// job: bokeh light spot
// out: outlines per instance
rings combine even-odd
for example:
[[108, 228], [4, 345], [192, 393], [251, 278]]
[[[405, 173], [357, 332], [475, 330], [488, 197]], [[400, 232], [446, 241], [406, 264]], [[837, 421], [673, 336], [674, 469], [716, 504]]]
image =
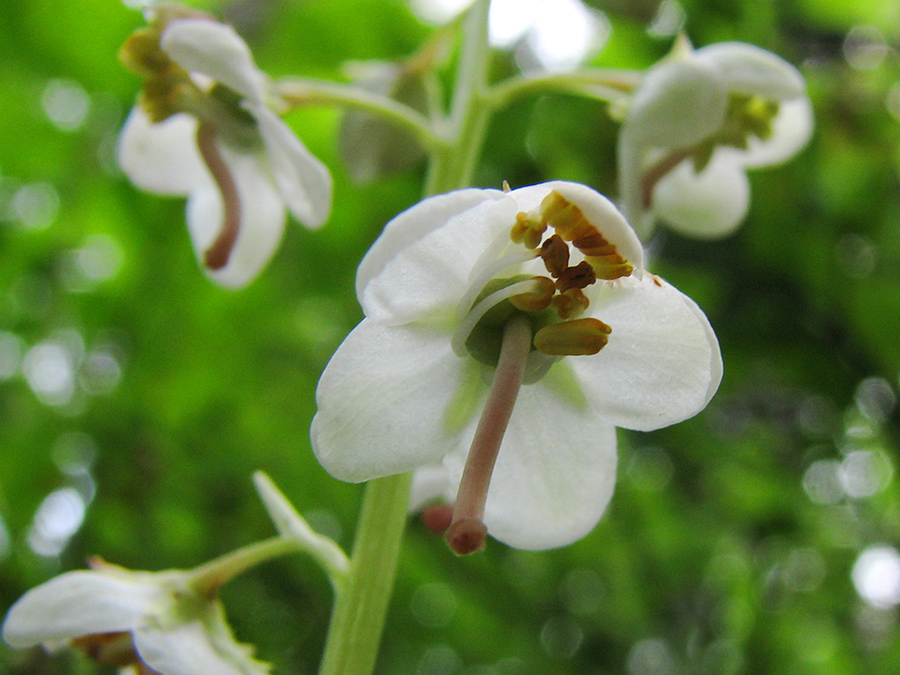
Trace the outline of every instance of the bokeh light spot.
[[900, 604], [900, 554], [894, 547], [883, 545], [875, 545], [864, 550], [857, 559], [853, 567], [851, 576], [857, 592], [863, 600], [874, 607], [881, 609], [886, 609]]

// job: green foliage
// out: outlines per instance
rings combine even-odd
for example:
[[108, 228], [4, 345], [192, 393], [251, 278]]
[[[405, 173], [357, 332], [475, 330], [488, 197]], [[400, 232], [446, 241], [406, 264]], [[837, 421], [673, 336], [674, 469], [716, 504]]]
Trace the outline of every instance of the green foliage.
[[[611, 507], [593, 534], [569, 548], [546, 553], [512, 551], [492, 541], [484, 554], [460, 560], [414, 519], [409, 527], [378, 673], [584, 674], [895, 673], [900, 654], [896, 609], [867, 606], [855, 589], [850, 574], [861, 552], [873, 544], [900, 545], [900, 487], [897, 482], [900, 295], [900, 65], [897, 2], [719, 3], [695, 0], [684, 3], [694, 44], [727, 39], [753, 41], [796, 62], [807, 78], [818, 120], [814, 141], [793, 164], [752, 175], [752, 207], [746, 226], [725, 241], [699, 244], [662, 231], [652, 243], [652, 268], [699, 302], [719, 334], [725, 362], [725, 382], [710, 407], [694, 420], [650, 434], [620, 432], [620, 475]], [[258, 280], [236, 293], [207, 282], [192, 256], [181, 202], [140, 193], [115, 169], [115, 137], [140, 84], [115, 61], [118, 47], [142, 18], [114, 0], [10, 0], [0, 30], [0, 414], [0, 610], [58, 571], [82, 567], [90, 554], [136, 569], [188, 567], [273, 533], [249, 480], [254, 469], [266, 470], [311, 522], [349, 547], [361, 490], [332, 480], [314, 461], [308, 438], [316, 381], [331, 352], [362, 315], [352, 292], [355, 267], [386, 221], [417, 200], [423, 182], [419, 165], [367, 185], [354, 185], [338, 159], [339, 112], [322, 107], [293, 112], [287, 121], [335, 174], [335, 208], [330, 222], [318, 233], [291, 226], [275, 259]], [[216, 8], [250, 41], [260, 66], [274, 77], [288, 74], [340, 78], [344, 59], [402, 59], [430, 34], [401, 1], [319, 0], [279, 4], [244, 0]], [[570, 178], [614, 194], [616, 128], [603, 105], [558, 94], [518, 102], [494, 118], [477, 181], [486, 187]], [[289, 559], [268, 564], [229, 585], [224, 596], [236, 632], [282, 673], [315, 673], [333, 598], [325, 576], [310, 561]], [[593, 3], [608, 10], [611, 40], [595, 62], [609, 67], [646, 67], [667, 52], [669, 40], [647, 34], [638, 3]], [[93, 673], [86, 661], [0, 647], [0, 674]], [[879, 28], [868, 44], [881, 56], [862, 69], [845, 48], [845, 38], [861, 22]], [[53, 554], [49, 526], [65, 525], [75, 523]], [[40, 517], [50, 495], [63, 498], [55, 520]], [[512, 72], [512, 56], [502, 53], [496, 70]]]

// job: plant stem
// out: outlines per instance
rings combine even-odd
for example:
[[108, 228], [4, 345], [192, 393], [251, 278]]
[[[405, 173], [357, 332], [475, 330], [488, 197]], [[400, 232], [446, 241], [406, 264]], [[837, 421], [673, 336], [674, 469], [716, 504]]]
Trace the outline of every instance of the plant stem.
[[[405, 527], [412, 476], [408, 473], [371, 480], [365, 490], [348, 574], [337, 590], [337, 597], [319, 675], [371, 675], [377, 658], [387, 611], [394, 584], [402, 537]], [[487, 68], [489, 53], [487, 26], [489, 0], [476, 0], [464, 20], [462, 49], [447, 133], [431, 134], [429, 174], [424, 191], [424, 197], [467, 186], [479, 157], [491, 108], [483, 101], [487, 86]], [[404, 112], [397, 121], [414, 119]]]
[[349, 572], [343, 585], [339, 590], [319, 675], [369, 675], [373, 672], [389, 602], [393, 588], [402, 537], [406, 521], [411, 474], [400, 474], [370, 481], [366, 486]]
[[444, 148], [439, 147], [432, 151], [425, 191], [426, 195], [436, 194], [471, 185], [473, 174], [480, 156], [492, 108], [487, 102], [490, 47], [488, 41], [488, 0], [478, 0], [469, 10], [463, 24], [463, 41], [450, 117], [444, 121], [446, 131], [441, 135], [450, 141]]
[[237, 575], [257, 565], [279, 556], [302, 551], [303, 547], [297, 541], [281, 537], [273, 537], [268, 539], [243, 547], [221, 556], [202, 565], [193, 570], [191, 586], [199, 595], [209, 597], [215, 595], [219, 588]]
[[445, 145], [444, 141], [436, 135], [431, 123], [425, 116], [406, 105], [386, 96], [367, 91], [356, 86], [308, 79], [291, 78], [279, 81], [276, 85], [276, 92], [291, 108], [309, 105], [339, 104], [377, 114], [412, 132], [426, 149], [433, 151]]

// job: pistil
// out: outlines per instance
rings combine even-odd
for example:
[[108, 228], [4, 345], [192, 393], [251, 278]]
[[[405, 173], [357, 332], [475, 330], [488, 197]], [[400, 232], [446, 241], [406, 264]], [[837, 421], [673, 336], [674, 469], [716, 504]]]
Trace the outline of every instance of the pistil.
[[528, 319], [523, 315], [516, 315], [508, 322], [504, 329], [499, 359], [486, 403], [469, 452], [460, 484], [452, 520], [445, 536], [452, 550], [460, 556], [484, 549], [487, 530], [483, 522], [486, 499], [494, 466], [524, 377], [527, 359], [531, 350], [532, 332]]
[[211, 270], [219, 270], [226, 266], [234, 248], [240, 230], [241, 208], [239, 193], [230, 171], [216, 145], [216, 132], [213, 126], [200, 120], [196, 134], [198, 150], [221, 194], [223, 206], [223, 222], [219, 234], [204, 254], [204, 265]]

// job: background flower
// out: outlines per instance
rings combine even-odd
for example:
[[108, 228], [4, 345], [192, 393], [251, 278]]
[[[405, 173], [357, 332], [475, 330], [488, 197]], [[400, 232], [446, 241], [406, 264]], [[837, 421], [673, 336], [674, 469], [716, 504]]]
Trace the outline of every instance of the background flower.
[[703, 238], [723, 237], [733, 232], [743, 220], [749, 206], [749, 184], [745, 170], [785, 162], [806, 144], [812, 132], [812, 113], [802, 76], [794, 67], [768, 51], [743, 43], [718, 43], [694, 51], [683, 41], [669, 57], [648, 72], [633, 98], [619, 138], [620, 192], [626, 215], [646, 233], [658, 218], [685, 235]]
[[[307, 227], [319, 227], [329, 215], [331, 200], [331, 177], [326, 167], [310, 153], [292, 131], [267, 105], [267, 77], [255, 67], [249, 48], [230, 27], [205, 18], [184, 18], [171, 21], [162, 31], [158, 47], [190, 76], [192, 82], [200, 86], [189, 101], [179, 104], [186, 109], [161, 120], [152, 120], [146, 111], [148, 94], [129, 116], [119, 140], [119, 164], [137, 187], [162, 194], [188, 196], [187, 220], [195, 252], [212, 278], [226, 286], [238, 287], [246, 284], [266, 265], [281, 241], [287, 210]], [[221, 96], [211, 83], [222, 84], [241, 98], [223, 105]], [[182, 84], [175, 97], [180, 100], [195, 88]], [[207, 132], [198, 137], [201, 127]]]

